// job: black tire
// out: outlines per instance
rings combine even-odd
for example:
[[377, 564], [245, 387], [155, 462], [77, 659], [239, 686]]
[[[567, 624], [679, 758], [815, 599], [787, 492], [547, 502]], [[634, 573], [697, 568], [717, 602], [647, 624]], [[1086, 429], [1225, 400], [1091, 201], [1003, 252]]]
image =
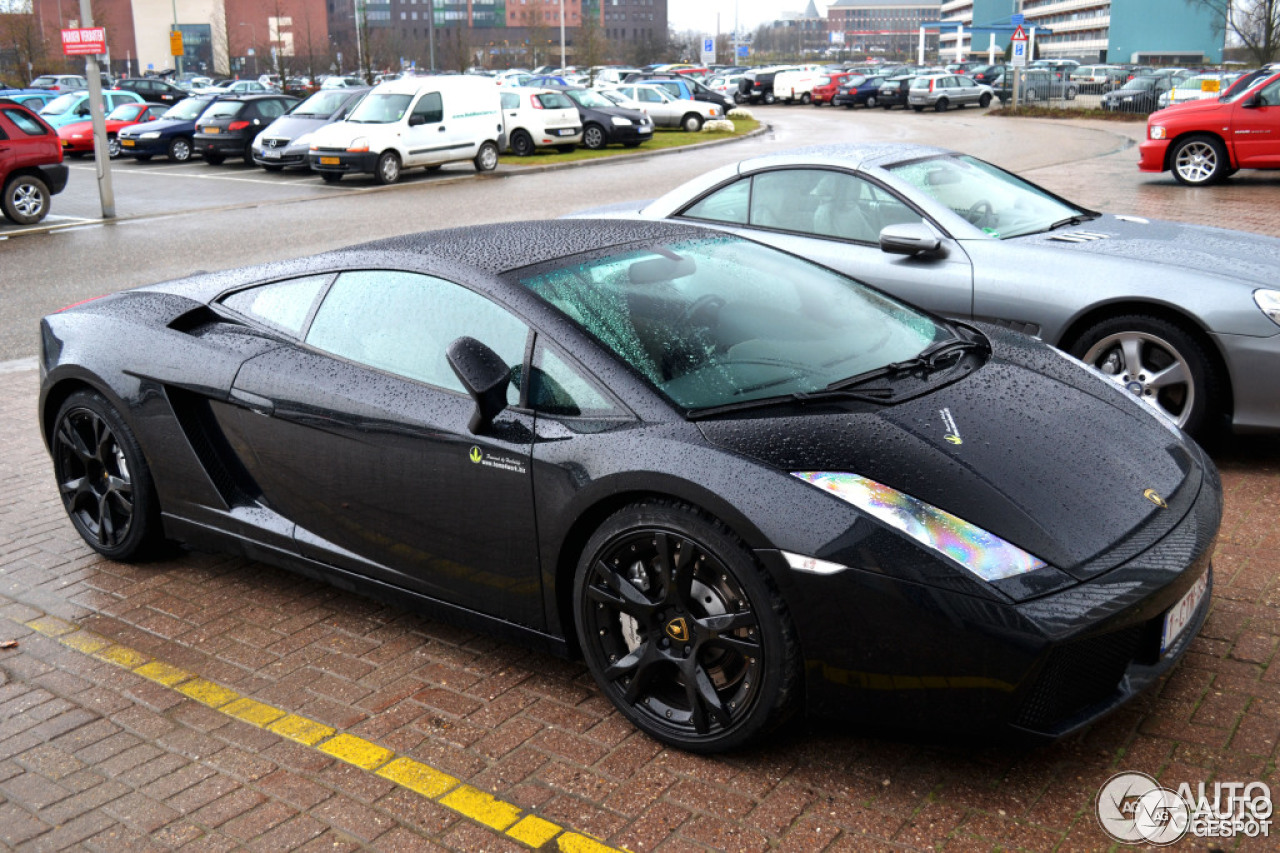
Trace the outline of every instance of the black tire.
[[497, 146], [493, 141], [487, 141], [482, 144], [473, 160], [474, 169], [478, 172], [485, 172], [495, 170], [499, 162], [499, 154]]
[[[1184, 327], [1163, 318], [1142, 314], [1128, 314], [1103, 320], [1085, 331], [1068, 349], [1072, 354], [1111, 377], [1120, 387], [1154, 408], [1160, 409], [1186, 431], [1203, 437], [1220, 410], [1224, 389], [1205, 346]], [[1126, 343], [1130, 344], [1129, 351], [1137, 353], [1137, 365], [1127, 364]], [[1163, 382], [1180, 377], [1183, 381]]]
[[50, 441], [56, 480], [67, 514], [84, 540], [97, 552], [113, 560], [130, 561], [149, 555], [163, 541], [158, 502], [147, 463], [130, 428], [114, 407], [96, 391], [83, 390], [72, 393], [59, 409]]
[[49, 212], [51, 195], [47, 185], [37, 177], [30, 175], [19, 175], [12, 178], [5, 184], [1, 209], [7, 218], [18, 225], [32, 225], [41, 221]]
[[225, 155], [218, 153], [206, 153], [202, 156], [205, 162], [211, 165], [219, 165], [223, 163], [225, 159]]
[[800, 653], [795, 630], [781, 594], [744, 544], [725, 526], [687, 505], [664, 501], [649, 501], [626, 507], [607, 519], [589, 539], [577, 568], [574, 590], [575, 622], [584, 657], [602, 692], [642, 731], [670, 745], [693, 752], [710, 753], [734, 749], [768, 733], [790, 716], [800, 699]]
[[936, 112], [945, 112], [949, 106], [949, 100], [944, 97], [937, 99], [934, 107]]
[[808, 105], [812, 102], [812, 98], [810, 93], [802, 93], [800, 99], [801, 105]]
[[109, 159], [116, 160], [122, 155], [122, 146], [116, 135], [110, 135], [107, 140], [107, 151]]
[[869, 95], [865, 102], [865, 106], [869, 109], [873, 109], [877, 106], [878, 102], [877, 97], [873, 95]]
[[375, 165], [374, 176], [377, 183], [383, 185], [395, 184], [400, 178], [401, 172], [401, 164], [399, 156], [392, 150], [382, 152]]
[[1226, 149], [1218, 138], [1205, 134], [1196, 134], [1178, 141], [1170, 151], [1169, 164], [1174, 177], [1182, 184], [1190, 186], [1207, 186], [1224, 180], [1231, 168], [1229, 159]]
[[682, 117], [681, 122], [681, 126], [684, 131], [692, 133], [699, 132], [702, 128], [704, 120], [701, 115], [694, 113], [689, 113]]
[[776, 97], [773, 92], [767, 92], [762, 97], [763, 103], [767, 105], [771, 105], [775, 103]]
[[535, 150], [534, 142], [527, 132], [521, 130], [517, 130], [511, 135], [510, 146], [511, 152], [515, 155], [521, 157], [526, 157], [532, 155]]
[[916, 105], [912, 105], [912, 109], [916, 112], [919, 113], [923, 111], [924, 107], [922, 106]]
[[[187, 162], [191, 159], [193, 151], [190, 139], [183, 137], [176, 137], [170, 141], [168, 148], [168, 159], [178, 162]], [[151, 155], [144, 155], [149, 159]]]
[[991, 94], [985, 93], [980, 96], [978, 103], [980, 107], [986, 109], [990, 104], [992, 99]]
[[556, 150], [561, 153], [571, 153], [577, 149], [577, 145], [573, 144], [567, 144], [563, 145], [557, 145]]
[[322, 179], [326, 183], [338, 183], [343, 178], [343, 173], [339, 172], [330, 172], [327, 171], [319, 173]]
[[591, 150], [599, 150], [604, 149], [607, 145], [607, 136], [604, 130], [600, 125], [594, 123], [590, 123], [584, 126], [583, 137], [583, 146]]

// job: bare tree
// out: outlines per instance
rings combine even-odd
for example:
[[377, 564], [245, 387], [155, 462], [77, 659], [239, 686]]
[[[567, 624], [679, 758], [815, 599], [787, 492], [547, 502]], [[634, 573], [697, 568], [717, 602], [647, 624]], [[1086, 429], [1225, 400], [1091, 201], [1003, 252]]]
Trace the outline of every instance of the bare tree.
[[574, 39], [575, 63], [581, 71], [584, 67], [587, 71], [605, 63], [609, 49], [609, 45], [599, 17], [599, 10], [597, 6], [584, 3], [582, 13], [580, 26]]
[[0, 43], [6, 47], [5, 54], [13, 57], [13, 69], [17, 79], [31, 79], [42, 69], [46, 62], [46, 48], [34, 15], [30, 13], [0, 14]]
[[1275, 61], [1280, 53], [1280, 0], [1186, 0], [1190, 5], [1208, 10], [1212, 16], [1216, 33], [1230, 33], [1240, 40], [1254, 61], [1260, 65]]

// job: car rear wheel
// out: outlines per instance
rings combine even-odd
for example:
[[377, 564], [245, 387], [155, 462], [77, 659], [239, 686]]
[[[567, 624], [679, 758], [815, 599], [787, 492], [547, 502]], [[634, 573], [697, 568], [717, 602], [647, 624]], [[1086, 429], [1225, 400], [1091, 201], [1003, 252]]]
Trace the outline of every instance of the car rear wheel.
[[1070, 351], [1084, 362], [1098, 369], [1123, 389], [1165, 416], [1189, 433], [1202, 434], [1221, 394], [1213, 365], [1203, 346], [1182, 327], [1162, 318], [1137, 314], [1110, 318], [1091, 327], [1071, 346]]
[[693, 113], [689, 113], [684, 116], [681, 121], [681, 125], [684, 131], [693, 133], [701, 130], [703, 123], [703, 119], [700, 115]]
[[477, 172], [482, 172], [493, 171], [497, 167], [499, 160], [499, 152], [496, 144], [491, 141], [487, 141], [480, 146], [477, 154], [473, 160], [473, 164]]
[[809, 105], [812, 100], [811, 93], [803, 93], [800, 98], [801, 104], [805, 105]]
[[1074, 87], [1068, 87], [1066, 91], [1065, 96], [1066, 100], [1074, 100], [1077, 95], [1077, 89]]
[[40, 222], [47, 214], [49, 209], [50, 193], [45, 183], [32, 175], [20, 175], [10, 180], [5, 186], [2, 207], [5, 216], [17, 225], [30, 225]]
[[523, 158], [534, 154], [535, 147], [532, 139], [526, 131], [518, 130], [511, 136], [510, 146], [512, 153]]
[[949, 105], [948, 99], [944, 97], [937, 100], [935, 104], [935, 110], [938, 112], [944, 112], [948, 109]]
[[992, 99], [990, 93], [984, 93], [979, 99], [979, 106], [984, 109], [989, 107]]
[[385, 151], [379, 157], [375, 167], [375, 178], [378, 183], [384, 185], [394, 184], [400, 179], [401, 165], [398, 155], [393, 151]]
[[1175, 178], [1184, 185], [1199, 186], [1212, 184], [1224, 179], [1230, 166], [1227, 153], [1221, 142], [1210, 136], [1197, 135], [1189, 137], [1179, 142], [1174, 148], [1171, 155], [1172, 170]]
[[143, 556], [162, 540], [157, 501], [147, 463], [131, 431], [115, 408], [97, 392], [82, 390], [72, 394], [59, 409], [51, 441], [55, 474], [65, 510], [82, 538], [97, 552], [112, 559], [126, 561]]
[[168, 149], [168, 155], [171, 160], [178, 162], [186, 162], [190, 160], [192, 155], [191, 141], [184, 137], [177, 137], [170, 141]]
[[110, 159], [118, 159], [122, 153], [122, 146], [119, 139], [113, 135], [108, 137], [107, 144], [107, 151]]
[[605, 148], [607, 144], [606, 137], [603, 128], [596, 124], [589, 124], [584, 127], [583, 138], [583, 143], [586, 148], [593, 150], [599, 150]]
[[772, 730], [794, 710], [799, 692], [799, 645], [783, 598], [745, 545], [723, 525], [682, 504], [650, 500], [624, 508], [606, 520], [588, 542], [577, 568], [574, 601], [578, 636], [587, 664], [602, 692], [640, 729], [665, 743], [694, 752], [710, 753], [736, 748]]
[[771, 91], [763, 95], [763, 103], [767, 105], [771, 105], [776, 102], [776, 97]]
[[867, 97], [865, 104], [866, 108], [872, 109], [876, 107], [878, 103], [877, 97], [873, 95]]

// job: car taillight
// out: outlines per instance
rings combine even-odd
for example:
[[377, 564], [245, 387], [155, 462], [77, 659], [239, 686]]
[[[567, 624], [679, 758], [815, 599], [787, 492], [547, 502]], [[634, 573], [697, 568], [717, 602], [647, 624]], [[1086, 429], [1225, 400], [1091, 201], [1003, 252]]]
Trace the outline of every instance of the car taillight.
[[236, 131], [244, 129], [250, 126], [250, 121], [235, 121], [230, 124], [228, 128], [229, 131]]
[[531, 99], [531, 103], [534, 109], [538, 109], [539, 110], [544, 109], [539, 97], [534, 97]]
[[930, 79], [929, 84], [929, 90], [931, 93], [934, 89], [934, 85], [935, 81]]

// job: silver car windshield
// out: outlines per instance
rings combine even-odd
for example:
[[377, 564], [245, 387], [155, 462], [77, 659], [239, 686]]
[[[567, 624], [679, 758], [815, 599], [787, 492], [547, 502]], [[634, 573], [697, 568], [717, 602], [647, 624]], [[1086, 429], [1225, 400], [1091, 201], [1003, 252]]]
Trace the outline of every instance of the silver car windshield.
[[946, 206], [994, 238], [1005, 239], [1047, 230], [1079, 217], [1093, 218], [1092, 213], [1064, 202], [1032, 184], [975, 158], [963, 155], [930, 158], [887, 167], [890, 172]]
[[788, 395], [821, 392], [835, 383], [919, 356], [931, 344], [954, 337], [950, 331], [923, 314], [835, 272], [768, 247], [734, 237], [717, 235], [564, 262], [521, 274], [520, 283], [565, 314], [682, 409], [699, 410]]

